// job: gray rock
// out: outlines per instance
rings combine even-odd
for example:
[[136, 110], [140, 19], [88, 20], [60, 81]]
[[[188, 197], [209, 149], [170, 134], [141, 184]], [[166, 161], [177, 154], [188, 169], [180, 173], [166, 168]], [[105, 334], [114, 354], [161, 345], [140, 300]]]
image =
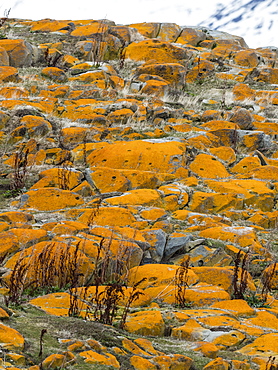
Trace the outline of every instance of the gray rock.
[[162, 259], [164, 255], [164, 251], [166, 243], [167, 235], [163, 230], [159, 229], [155, 230], [151, 230], [149, 231], [151, 235], [155, 234], [156, 236], [156, 242], [154, 246], [154, 248], [150, 248], [149, 251], [152, 259], [156, 262], [161, 262]]
[[167, 240], [164, 252], [164, 260], [168, 260], [177, 252], [182, 249], [186, 247], [187, 244], [193, 240], [193, 239], [192, 235], [187, 235], [185, 236], [169, 236]]

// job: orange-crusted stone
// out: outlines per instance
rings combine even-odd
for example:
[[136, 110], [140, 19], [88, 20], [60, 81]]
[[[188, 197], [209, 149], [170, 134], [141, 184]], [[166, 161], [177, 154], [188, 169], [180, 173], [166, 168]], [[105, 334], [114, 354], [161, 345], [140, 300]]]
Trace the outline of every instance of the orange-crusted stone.
[[248, 304], [245, 300], [239, 299], [235, 299], [233, 300], [229, 300], [225, 301], [217, 302], [210, 306], [213, 308], [217, 308], [230, 311], [231, 313], [237, 317], [248, 317], [252, 316], [256, 314], [254, 309], [248, 305]]
[[0, 66], [0, 81], [5, 82], [20, 82], [20, 77], [19, 77], [17, 68], [9, 66]]
[[126, 54], [126, 58], [137, 61], [151, 61], [161, 63], [178, 63], [182, 60], [187, 59], [187, 51], [181, 47], [175, 46], [170, 43], [161, 41], [157, 39], [148, 39], [146, 40], [130, 43], [125, 50]]
[[191, 171], [200, 176], [204, 178], [222, 178], [229, 177], [230, 175], [227, 171], [224, 165], [220, 162], [213, 156], [206, 154], [198, 154], [195, 159], [190, 165], [189, 167]]
[[179, 370], [177, 369], [189, 370], [192, 366], [193, 360], [190, 358], [186, 356], [179, 354], [172, 354], [170, 355], [162, 355], [153, 357], [152, 361], [158, 365], [160, 369], [166, 370], [170, 370], [174, 369]]
[[128, 316], [125, 325], [125, 330], [131, 333], [147, 336], [147, 335], [154, 336], [163, 336], [165, 329], [165, 324], [162, 315], [159, 311], [138, 311], [140, 312], [133, 313]]
[[22, 195], [21, 200], [19, 204], [19, 209], [35, 209], [43, 211], [50, 211], [63, 209], [82, 205], [84, 202], [83, 198], [78, 194], [72, 192], [68, 190], [63, 190], [55, 188], [51, 188], [42, 188], [31, 190]]
[[149, 64], [145, 64], [141, 66], [136, 69], [136, 76], [144, 74], [153, 75], [161, 77], [165, 80], [170, 83], [175, 84], [182, 86], [184, 85], [185, 81], [186, 68], [182, 65], [178, 63], [168, 63], [163, 63]]
[[245, 354], [251, 356], [256, 356], [265, 358], [269, 358], [271, 356], [277, 357], [278, 355], [277, 345], [278, 335], [277, 333], [271, 333], [262, 335], [258, 338], [257, 338], [251, 343], [245, 346], [238, 350], [236, 350], [240, 353]]
[[110, 367], [119, 369], [120, 365], [116, 357], [108, 352], [102, 353], [101, 354], [92, 350], [87, 350], [89, 351], [84, 351], [79, 353], [80, 356], [84, 358], [85, 363], [92, 364], [96, 364], [109, 366]]
[[88, 156], [87, 161], [92, 167], [105, 166], [118, 169], [134, 169], [148, 171], [168, 173], [174, 173], [179, 167], [184, 167], [186, 163], [185, 152], [186, 149], [185, 144], [175, 141], [158, 142], [146, 141], [136, 140], [138, 141], [116, 142], [100, 149], [95, 150]]
[[41, 72], [42, 76], [43, 76], [58, 82], [63, 82], [67, 81], [67, 77], [65, 73], [62, 69], [55, 67], [45, 67], [47, 68], [43, 68]]
[[8, 54], [9, 58], [9, 65], [13, 67], [26, 67], [31, 66], [33, 59], [33, 46], [28, 42], [22, 39], [1, 39], [0, 42], [0, 47], [4, 48]]

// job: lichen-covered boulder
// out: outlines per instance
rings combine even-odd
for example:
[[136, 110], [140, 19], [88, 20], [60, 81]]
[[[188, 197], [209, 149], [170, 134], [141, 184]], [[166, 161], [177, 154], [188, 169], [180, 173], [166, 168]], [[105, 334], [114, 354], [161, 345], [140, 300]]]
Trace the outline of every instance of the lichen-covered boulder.
[[228, 177], [230, 176], [224, 165], [213, 156], [206, 154], [199, 154], [195, 159], [190, 165], [190, 169], [196, 174], [204, 178], [223, 178]]
[[8, 66], [1, 66], [0, 69], [0, 81], [5, 82], [20, 82], [21, 80], [18, 74], [18, 69], [14, 67]]
[[126, 58], [136, 61], [151, 61], [159, 63], [179, 63], [183, 60], [186, 60], [188, 57], [188, 52], [184, 49], [180, 47], [175, 46], [168, 42], [164, 42], [157, 39], [146, 39], [148, 40], [134, 42], [127, 46], [125, 50], [126, 54]]
[[276, 357], [278, 354], [277, 348], [277, 344], [278, 334], [276, 333], [270, 333], [262, 335], [258, 338], [257, 338], [251, 343], [245, 346], [238, 350], [236, 350], [240, 353], [245, 354], [251, 356], [256, 356], [266, 358], [270, 358], [268, 357], [272, 356]]
[[12, 351], [22, 351], [24, 348], [25, 341], [23, 336], [16, 330], [5, 325], [1, 323], [0, 324], [0, 338], [1, 346], [7, 350]]
[[64, 190], [55, 188], [51, 188], [42, 188], [31, 190], [22, 195], [19, 205], [19, 209], [35, 209], [43, 211], [52, 211], [57, 210], [79, 206], [83, 204], [84, 202], [83, 198], [78, 194], [72, 192], [68, 190]]
[[146, 335], [155, 336], [163, 336], [165, 329], [165, 324], [162, 315], [160, 311], [140, 311], [129, 315], [125, 324], [125, 328], [128, 332], [140, 335], [148, 336]]
[[8, 54], [9, 58], [9, 65], [16, 68], [21, 67], [27, 67], [31, 66], [33, 60], [34, 50], [35, 50], [33, 46], [28, 42], [24, 40], [20, 39], [4, 39], [0, 40], [0, 47], [4, 48]]
[[186, 148], [183, 143], [176, 141], [163, 141], [159, 142], [153, 141], [145, 141], [137, 140], [139, 141], [117, 142], [96, 150], [88, 156], [87, 160], [91, 167], [105, 166], [118, 169], [134, 169], [148, 171], [168, 173], [174, 173], [179, 168], [185, 166], [186, 160], [185, 152]]
[[65, 73], [62, 69], [55, 67], [47, 67], [43, 69], [42, 69], [41, 73], [43, 77], [46, 77], [57, 82], [65, 82], [67, 81], [67, 77]]
[[147, 63], [137, 68], [135, 72], [135, 78], [136, 78], [141, 75], [144, 74], [152, 75], [161, 77], [168, 82], [172, 84], [176, 87], [178, 86], [182, 87], [185, 83], [186, 68], [182, 65], [177, 63], [161, 63], [151, 64]]

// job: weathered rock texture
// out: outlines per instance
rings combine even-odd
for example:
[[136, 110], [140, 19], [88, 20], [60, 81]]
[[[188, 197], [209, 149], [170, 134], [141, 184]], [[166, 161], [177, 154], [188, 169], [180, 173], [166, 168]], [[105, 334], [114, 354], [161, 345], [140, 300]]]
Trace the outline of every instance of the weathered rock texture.
[[[178, 369], [256, 369], [273, 370], [277, 368], [278, 306], [276, 298], [277, 287], [278, 111], [278, 75], [277, 50], [273, 47], [249, 49], [242, 38], [217, 31], [193, 27], [181, 27], [172, 23], [147, 23], [120, 25], [108, 20], [61, 21], [46, 19], [38, 21], [10, 19], [2, 21], [3, 37], [0, 41], [0, 144], [1, 148], [0, 195], [1, 206], [0, 221], [1, 294], [3, 303], [10, 306], [1, 308], [0, 318], [7, 321], [0, 326], [1, 368], [17, 369], [96, 368], [173, 370]], [[124, 331], [97, 323], [96, 299], [103, 297], [115, 281], [120, 285], [119, 311], [115, 311], [114, 322], [119, 325], [119, 314], [126, 313]], [[20, 304], [25, 311], [18, 311], [15, 303]], [[131, 303], [131, 311], [123, 309]]]

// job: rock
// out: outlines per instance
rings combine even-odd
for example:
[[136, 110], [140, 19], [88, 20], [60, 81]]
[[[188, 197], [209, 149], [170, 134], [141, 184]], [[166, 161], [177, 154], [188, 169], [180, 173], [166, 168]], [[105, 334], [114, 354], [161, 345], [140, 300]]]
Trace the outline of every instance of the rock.
[[163, 355], [163, 353], [159, 351], [158, 351], [154, 348], [152, 343], [150, 340], [143, 338], [138, 338], [134, 340], [135, 345], [136, 344], [145, 351], [149, 354], [156, 356], [161, 355]]
[[33, 223], [34, 221], [34, 216], [31, 214], [25, 212], [11, 211], [7, 211], [9, 212], [4, 212], [0, 213], [0, 220], [3, 220], [9, 223], [22, 223], [24, 224], [29, 223]]
[[[231, 298], [229, 294], [222, 288], [204, 283], [200, 283], [185, 289], [183, 298], [187, 305], [195, 307], [200, 307], [211, 304], [218, 301], [227, 300]], [[172, 283], [167, 285], [153, 286], [145, 288], [145, 292], [153, 299], [157, 300], [157, 301], [173, 305], [178, 303], [176, 298], [177, 288], [174, 284], [174, 280], [172, 280]], [[189, 279], [191, 277], [189, 274]]]
[[[68, 313], [70, 305], [70, 297], [69, 293], [63, 292], [55, 293], [46, 295], [41, 297], [35, 298], [30, 300], [30, 304], [39, 308], [51, 315], [62, 316], [68, 316]], [[85, 317], [86, 313], [86, 305], [81, 301], [77, 299], [77, 305], [81, 312], [80, 313], [81, 316]]]
[[228, 241], [237, 243], [243, 250], [247, 247], [250, 252], [266, 255], [264, 254], [268, 251], [258, 242], [256, 234], [254, 229], [250, 227], [223, 227], [213, 227], [206, 230], [201, 231], [199, 235], [202, 237], [207, 238], [219, 239], [224, 241]]
[[[168, 284], [173, 285], [175, 277], [176, 272], [180, 266], [173, 265], [161, 264], [147, 264], [142, 266], [141, 266], [130, 269], [128, 279], [128, 285], [132, 286], [140, 281], [142, 282], [138, 285], [138, 288], [145, 289], [151, 287], [156, 287], [163, 286]], [[187, 281], [188, 285], [195, 284], [199, 281], [192, 269], [188, 269], [188, 276]], [[143, 278], [145, 278], [145, 280], [141, 281]]]
[[228, 370], [229, 368], [229, 362], [220, 357], [217, 357], [217, 358], [210, 362], [206, 365], [204, 366], [204, 370]]
[[29, 115], [25, 115], [20, 121], [21, 125], [11, 132], [11, 136], [17, 137], [18, 136], [24, 136], [28, 138], [33, 137], [41, 137], [45, 136], [50, 133], [52, 129], [52, 125], [47, 121], [43, 118]]
[[71, 190], [76, 187], [80, 184], [83, 178], [83, 174], [79, 171], [72, 168], [66, 168], [60, 167], [62, 168], [53, 168], [42, 171], [39, 175], [40, 180], [33, 185], [30, 189], [35, 189], [51, 187], [56, 187], [63, 190]]
[[11, 351], [22, 351], [24, 348], [25, 341], [23, 336], [16, 330], [0, 323], [0, 338], [1, 346], [5, 349]]
[[257, 338], [251, 343], [245, 346], [238, 350], [237, 351], [237, 352], [251, 356], [256, 356], [264, 358], [268, 358], [272, 356], [276, 357], [278, 354], [277, 350], [277, 346], [276, 346], [278, 334], [276, 333], [269, 333], [267, 334], [262, 335], [258, 338]]
[[255, 95], [255, 91], [248, 86], [247, 84], [242, 83], [234, 86], [233, 91], [234, 96], [235, 100], [239, 101], [246, 100], [253, 100]]
[[208, 329], [204, 329], [197, 321], [193, 319], [189, 319], [183, 326], [177, 327], [172, 329], [172, 331], [171, 336], [175, 338], [181, 339], [189, 341], [197, 341], [204, 340], [210, 334], [210, 330]]
[[136, 61], [152, 61], [158, 63], [180, 63], [181, 60], [185, 60], [188, 58], [188, 54], [186, 50], [180, 47], [172, 45], [171, 43], [165, 42], [155, 39], [146, 39], [148, 40], [134, 42], [128, 45], [125, 50], [126, 54], [126, 58]]
[[176, 233], [172, 234], [167, 238], [166, 243], [164, 250], [164, 258], [165, 260], [169, 260], [175, 253], [182, 250], [185, 252], [186, 250], [187, 244], [191, 242], [193, 238], [192, 235], [187, 235], [179, 233]]
[[41, 73], [43, 77], [46, 77], [57, 82], [65, 82], [67, 81], [67, 77], [65, 73], [62, 69], [55, 67], [47, 67], [43, 69], [42, 69]]
[[130, 359], [130, 363], [132, 367], [136, 370], [148, 369], [152, 370], [156, 370], [157, 368], [157, 366], [147, 359], [139, 356], [132, 356]]
[[251, 114], [247, 109], [243, 108], [239, 108], [233, 113], [231, 115], [229, 119], [230, 121], [235, 123], [243, 130], [252, 130], [254, 127], [252, 123], [253, 123], [253, 118]]
[[31, 66], [35, 49], [30, 43], [25, 41], [26, 40], [18, 39], [13, 40], [9, 39], [2, 39], [4, 40], [0, 40], [0, 47], [4, 48], [8, 54], [9, 58], [9, 65], [16, 68], [21, 67], [27, 67]]
[[114, 368], [120, 368], [120, 365], [118, 361], [115, 356], [111, 354], [106, 352], [107, 353], [100, 354], [97, 352], [90, 350], [86, 351], [84, 351], [79, 353], [80, 356], [84, 358], [85, 363], [92, 364], [97, 364], [102, 365], [111, 366]]
[[177, 37], [179, 36], [181, 29], [177, 24], [173, 23], [161, 23], [158, 35], [156, 37], [162, 41], [177, 42]]
[[[270, 190], [266, 183], [257, 180], [253, 180], [233, 180], [222, 182], [220, 181], [208, 180], [204, 182], [214, 191], [215, 191], [227, 194], [237, 194], [237, 197], [243, 199], [243, 207], [249, 207], [251, 206], [255, 208], [260, 209], [263, 211], [269, 211], [273, 209], [274, 201], [274, 194], [273, 190]], [[242, 207], [238, 208], [241, 209]]]
[[136, 344], [130, 340], [126, 338], [125, 337], [122, 341], [123, 348], [127, 351], [128, 351], [136, 355], [145, 356], [150, 357], [150, 354], [144, 350], [142, 349]]
[[223, 146], [222, 147], [212, 148], [210, 150], [211, 154], [216, 157], [230, 165], [236, 161], [236, 156], [235, 152], [231, 147]]
[[173, 368], [173, 369], [177, 369], [182, 368], [180, 369], [188, 370], [191, 368], [193, 361], [192, 359], [186, 356], [179, 354], [172, 354], [170, 355], [157, 356], [152, 359], [161, 369], [169, 370]]
[[243, 209], [243, 200], [238, 194], [234, 193], [227, 193], [223, 192], [219, 193], [219, 192], [216, 193], [208, 192], [197, 191], [193, 193], [189, 207], [190, 211], [200, 213], [216, 214], [220, 214], [228, 210], [233, 209]]
[[0, 66], [0, 80], [3, 82], [20, 82], [21, 80], [21, 78], [19, 77], [17, 68], [13, 67]]
[[125, 205], [130, 204], [128, 205], [141, 206], [139, 205], [146, 206], [151, 206], [158, 207], [162, 206], [162, 202], [161, 197], [158, 191], [153, 189], [138, 189], [136, 190], [130, 190], [130, 191], [119, 196], [115, 196], [111, 198], [107, 198], [106, 197], [105, 202], [111, 205], [117, 205], [115, 206]]
[[[207, 267], [203, 266], [201, 267], [194, 267], [193, 270], [199, 278], [199, 281], [214, 285], [221, 287], [231, 294], [232, 293], [233, 285], [234, 267], [230, 266], [224, 268], [220, 267]], [[254, 290], [255, 288], [254, 284], [250, 275], [248, 273], [247, 282], [249, 290]]]
[[207, 37], [206, 33], [205, 33], [200, 30], [194, 28], [184, 27], [183, 27], [182, 31], [179, 35], [176, 42], [179, 43], [183, 44], [187, 44], [187, 43], [194, 46], [199, 46], [197, 45], [201, 43], [200, 42], [207, 39]]
[[162, 317], [161, 313], [158, 311], [140, 311], [129, 315], [125, 324], [125, 328], [128, 332], [133, 333], [138, 335], [149, 336], [163, 336], [165, 329], [165, 324]]
[[255, 67], [259, 64], [260, 58], [256, 53], [255, 51], [251, 50], [243, 50], [235, 53], [234, 58], [234, 62], [238, 65], [248, 67], [250, 68]]
[[161, 262], [162, 259], [164, 255], [164, 253], [166, 242], [167, 235], [163, 230], [159, 229], [146, 229], [142, 232], [148, 242], [151, 246], [149, 250], [151, 256], [154, 262]]
[[204, 178], [222, 178], [229, 177], [230, 175], [227, 171], [225, 167], [214, 157], [206, 154], [199, 154], [195, 159], [190, 165], [190, 170], [194, 172], [196, 174]]
[[1, 46], [0, 47], [0, 62], [1, 66], [8, 66], [10, 65], [9, 56], [6, 50], [6, 49]]
[[72, 207], [81, 206], [84, 202], [82, 198], [79, 194], [74, 193], [67, 190], [63, 190], [54, 188], [43, 188], [31, 190], [22, 195], [19, 206], [22, 209], [35, 209], [43, 211], [52, 211]]
[[217, 308], [227, 310], [237, 317], [249, 317], [255, 315], [255, 310], [249, 306], [247, 302], [243, 300], [239, 299], [233, 299], [233, 300], [214, 303], [211, 307], [213, 308]]
[[183, 65], [176, 63], [163, 63], [149, 64], [149, 63], [139, 67], [136, 69], [134, 78], [138, 78], [141, 74], [141, 76], [145, 74], [151, 75], [158, 76], [162, 78], [167, 82], [174, 85], [176, 87], [180, 86], [180, 87], [184, 86], [185, 82], [186, 69]]
[[174, 173], [179, 168], [185, 165], [185, 148], [184, 144], [175, 141], [155, 142], [141, 141], [118, 142], [107, 146], [101, 149], [97, 149], [90, 154], [87, 159], [88, 162], [92, 167], [105, 166], [118, 169], [134, 169], [148, 171], [167, 173]]
[[58, 367], [62, 367], [67, 366], [71, 364], [74, 364], [76, 360], [75, 356], [70, 352], [66, 352], [65, 354], [53, 354], [44, 359], [42, 363], [42, 369], [54, 369]]
[[98, 208], [97, 213], [95, 208], [88, 209], [74, 210], [74, 214], [80, 214], [77, 220], [80, 222], [90, 225], [94, 223], [101, 226], [131, 226], [136, 223], [136, 220], [132, 213], [127, 209], [120, 207], [105, 207], [103, 208]]
[[146, 23], [134, 23], [129, 25], [129, 27], [135, 28], [136, 30], [146, 38], [156, 38], [159, 32], [161, 24], [159, 23], [153, 23], [150, 22]]
[[241, 344], [246, 338], [246, 337], [242, 332], [235, 330], [231, 330], [231, 331], [224, 333], [213, 340], [213, 344], [217, 346], [220, 349], [226, 350], [230, 348], [229, 347], [233, 348], [233, 347]]
[[212, 343], [202, 342], [197, 342], [197, 347], [193, 351], [200, 352], [203, 356], [214, 359], [217, 357], [219, 350], [219, 349], [216, 345]]

